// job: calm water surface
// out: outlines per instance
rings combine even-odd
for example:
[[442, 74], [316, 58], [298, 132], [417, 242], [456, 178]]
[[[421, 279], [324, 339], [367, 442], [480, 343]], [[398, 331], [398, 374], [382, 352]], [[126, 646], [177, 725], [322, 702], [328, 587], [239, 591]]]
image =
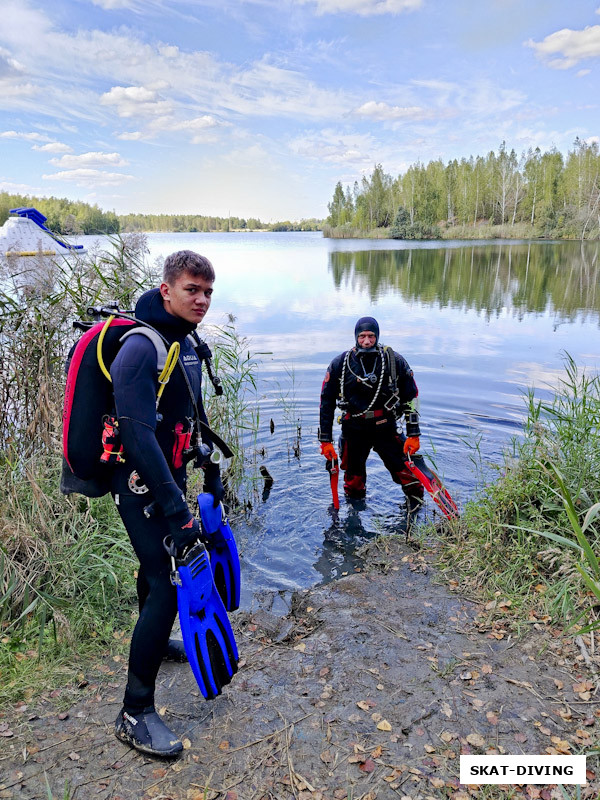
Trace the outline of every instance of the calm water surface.
[[[235, 526], [243, 563], [247, 604], [255, 591], [306, 587], [354, 569], [353, 549], [377, 533], [400, 528], [402, 495], [374, 454], [368, 461], [368, 495], [362, 511], [343, 504], [338, 517], [331, 515], [329, 483], [316, 439], [320, 388], [325, 370], [334, 355], [352, 346], [356, 318], [370, 314], [379, 320], [382, 341], [403, 354], [413, 369], [419, 387], [423, 453], [430, 457], [459, 505], [472, 497], [513, 437], [520, 435], [525, 410], [524, 393], [533, 386], [540, 397], [547, 396], [562, 374], [562, 354], [567, 351], [578, 364], [597, 371], [600, 361], [599, 245], [574, 243], [466, 242], [422, 243], [362, 240], [325, 240], [318, 234], [152, 234], [147, 237], [152, 260], [188, 247], [209, 256], [218, 274], [208, 323], [224, 323], [229, 312], [235, 315], [239, 332], [249, 338], [251, 350], [270, 354], [260, 357], [258, 464], [265, 464], [276, 482], [264, 503], [258, 493], [251, 515]], [[299, 458], [293, 452], [297, 419], [302, 428]], [[429, 501], [427, 515], [434, 513]]]

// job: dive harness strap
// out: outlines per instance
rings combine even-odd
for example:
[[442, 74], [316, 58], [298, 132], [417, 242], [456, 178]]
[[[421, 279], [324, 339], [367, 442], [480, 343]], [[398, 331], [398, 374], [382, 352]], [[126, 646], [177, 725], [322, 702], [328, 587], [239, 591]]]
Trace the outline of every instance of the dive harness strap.
[[[138, 323], [141, 327], [126, 333], [120, 340], [135, 333], [143, 333], [156, 345], [159, 341], [161, 346], [157, 348], [157, 367], [160, 353], [166, 352], [163, 365], [161, 359], [162, 369], [159, 375], [159, 388], [157, 396], [157, 406], [165, 386], [169, 379], [176, 365], [178, 365], [184, 378], [193, 408], [198, 430], [206, 434], [208, 440], [217, 446], [226, 458], [233, 458], [233, 453], [229, 446], [200, 418], [199, 410], [184, 364], [179, 356], [180, 346], [179, 342], [174, 342], [171, 346], [163, 335], [152, 326], [131, 314], [120, 312], [113, 307], [88, 309], [88, 314], [106, 316], [108, 318], [98, 338], [97, 348], [98, 362], [101, 370], [108, 380], [112, 382], [110, 375], [102, 356], [102, 344], [106, 331], [116, 316]], [[201, 344], [202, 340], [196, 336], [197, 341]]]

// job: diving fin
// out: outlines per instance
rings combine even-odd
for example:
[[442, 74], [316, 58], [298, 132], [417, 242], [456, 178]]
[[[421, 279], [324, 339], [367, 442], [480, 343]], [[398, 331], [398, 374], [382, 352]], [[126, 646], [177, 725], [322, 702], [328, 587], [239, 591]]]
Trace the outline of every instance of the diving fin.
[[447, 490], [443, 485], [440, 479], [434, 471], [429, 468], [422, 455], [414, 455], [411, 460], [410, 456], [406, 456], [405, 466], [431, 495], [433, 500], [445, 516], [449, 519], [458, 519], [460, 515], [457, 506]]
[[200, 493], [197, 498], [202, 526], [202, 536], [209, 554], [211, 566], [215, 584], [227, 611], [234, 611], [239, 608], [241, 579], [239, 555], [234, 537], [223, 507], [221, 502], [215, 509], [213, 495], [209, 493]]
[[173, 545], [167, 536], [165, 547], [172, 560], [171, 582], [176, 586], [179, 617], [183, 641], [191, 668], [203, 696], [207, 699], [212, 699], [219, 695], [223, 687], [229, 683], [236, 672], [239, 657], [234, 635], [222, 601], [214, 583], [207, 550], [199, 540], [195, 543], [179, 558]]

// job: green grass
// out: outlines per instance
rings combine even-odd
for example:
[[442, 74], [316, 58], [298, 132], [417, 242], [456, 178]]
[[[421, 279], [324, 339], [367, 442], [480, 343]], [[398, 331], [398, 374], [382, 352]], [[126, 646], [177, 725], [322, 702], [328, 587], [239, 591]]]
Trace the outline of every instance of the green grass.
[[522, 615], [534, 608], [568, 624], [594, 625], [596, 617], [595, 606], [600, 602], [600, 570], [597, 559], [600, 541], [598, 518], [600, 511], [600, 377], [587, 375], [579, 370], [571, 358], [566, 355], [564, 375], [549, 402], [538, 401], [531, 390], [526, 396], [527, 414], [524, 439], [514, 441], [495, 482], [484, 487], [478, 497], [468, 503], [461, 520], [446, 527], [441, 543], [440, 563], [447, 574], [460, 575], [459, 582], [489, 598], [501, 596], [512, 600], [512, 614]]

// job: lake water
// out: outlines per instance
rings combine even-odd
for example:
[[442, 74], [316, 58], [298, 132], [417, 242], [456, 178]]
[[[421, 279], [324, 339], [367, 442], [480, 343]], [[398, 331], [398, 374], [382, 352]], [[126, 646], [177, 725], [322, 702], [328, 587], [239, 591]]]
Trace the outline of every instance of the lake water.
[[[414, 371], [419, 388], [423, 452], [435, 466], [460, 506], [473, 497], [514, 436], [519, 436], [525, 413], [524, 393], [533, 386], [539, 396], [547, 396], [563, 372], [562, 354], [567, 351], [580, 365], [597, 371], [600, 361], [599, 243], [503, 242], [399, 242], [383, 240], [326, 240], [318, 233], [196, 234], [148, 234], [151, 260], [188, 247], [210, 257], [217, 274], [213, 301], [207, 322], [221, 324], [231, 312], [237, 319], [238, 331], [249, 338], [252, 351], [262, 351], [258, 391], [260, 426], [257, 442], [258, 464], [265, 464], [275, 481], [264, 503], [259, 492], [248, 517], [235, 523], [242, 558], [246, 604], [255, 592], [306, 587], [355, 569], [354, 549], [372, 535], [401, 528], [403, 495], [374, 454], [368, 461], [368, 493], [364, 509], [355, 509], [342, 500], [339, 515], [331, 514], [329, 482], [317, 442], [319, 394], [326, 367], [335, 355], [352, 346], [356, 318], [369, 314], [379, 321], [382, 341], [404, 355]], [[301, 426], [300, 456], [293, 455], [296, 419]], [[430, 498], [425, 517], [435, 513]]]

